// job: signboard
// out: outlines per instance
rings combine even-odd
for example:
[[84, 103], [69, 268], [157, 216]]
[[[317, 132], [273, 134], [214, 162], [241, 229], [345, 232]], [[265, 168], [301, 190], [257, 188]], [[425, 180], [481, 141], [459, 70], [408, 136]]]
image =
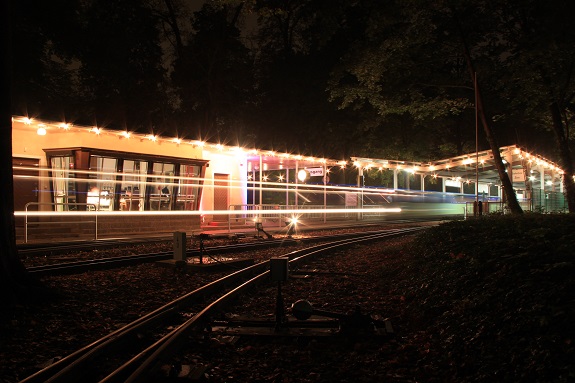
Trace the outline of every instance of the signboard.
[[309, 174], [311, 176], [323, 176], [324, 174], [324, 168], [322, 167], [318, 167], [320, 168], [307, 168], [306, 170]]
[[512, 182], [525, 182], [525, 175], [523, 171], [514, 171], [512, 174], [512, 178], [513, 178]]

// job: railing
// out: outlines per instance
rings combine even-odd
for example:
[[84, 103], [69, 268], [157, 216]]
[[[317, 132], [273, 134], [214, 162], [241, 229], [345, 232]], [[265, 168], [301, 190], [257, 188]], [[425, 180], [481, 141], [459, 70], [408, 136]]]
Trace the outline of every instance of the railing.
[[[282, 214], [279, 212], [272, 212], [278, 209], [278, 205], [265, 205], [243, 204], [230, 205], [227, 209], [231, 212], [228, 216], [228, 231], [232, 230], [231, 229], [232, 220], [244, 222], [243, 223], [245, 226], [249, 220], [253, 220], [255, 225], [256, 220], [271, 219], [278, 219], [278, 222], [281, 222]], [[251, 213], [254, 211], [260, 211], [263, 210], [270, 211], [269, 214], [261, 214]], [[232, 212], [239, 212], [236, 214]]]
[[[256, 204], [237, 204], [228, 206], [230, 213], [228, 216], [228, 231], [230, 231], [233, 223], [238, 223], [247, 225], [248, 221], [261, 222], [266, 220], [277, 221], [278, 226], [283, 226], [292, 215], [294, 210], [298, 212], [298, 219], [322, 220], [326, 222], [328, 213], [331, 219], [355, 219], [363, 217], [379, 217], [384, 214], [380, 211], [374, 211], [382, 206], [378, 205], [364, 205], [365, 212], [360, 213], [354, 212], [348, 212], [346, 207], [339, 205], [328, 206], [320, 205], [289, 205], [267, 204], [258, 205]], [[369, 209], [374, 209], [373, 213]], [[314, 210], [309, 212], [306, 210]]]
[[[475, 207], [475, 202], [465, 202], [465, 218], [477, 215], [484, 215], [497, 213], [500, 214], [506, 214], [509, 212], [505, 202], [499, 201], [484, 201], [481, 205], [481, 214], [479, 214], [479, 207]], [[544, 206], [538, 201], [534, 201], [529, 199], [523, 199], [518, 201], [523, 211], [530, 211], [542, 213], [559, 212], [566, 212], [564, 205], [558, 204], [554, 201]]]
[[[25, 205], [24, 218], [25, 216], [25, 243], [28, 243], [28, 232], [29, 224], [33, 223], [29, 221], [29, 217], [37, 214], [39, 210], [31, 211], [28, 209], [32, 206], [49, 206], [54, 207], [50, 210], [55, 211], [57, 206], [85, 206], [87, 211], [97, 211], [96, 204], [88, 203], [46, 203], [30, 202]], [[94, 239], [98, 240], [98, 214], [90, 215], [90, 216], [95, 218], [92, 220], [84, 220], [60, 221], [56, 222], [52, 221], [44, 221], [40, 220], [32, 222], [36, 225], [59, 225], [82, 224], [94, 224]], [[63, 214], [59, 217], [67, 217], [69, 216]], [[74, 215], [69, 217], [77, 217], [78, 213]]]

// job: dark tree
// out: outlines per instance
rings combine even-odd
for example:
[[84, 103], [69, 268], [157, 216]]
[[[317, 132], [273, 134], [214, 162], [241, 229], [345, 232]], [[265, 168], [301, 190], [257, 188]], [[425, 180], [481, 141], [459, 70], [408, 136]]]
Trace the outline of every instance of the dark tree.
[[[389, 127], [393, 116], [410, 117], [414, 122], [403, 126], [413, 139], [410, 146], [420, 152], [425, 153], [422, 149], [413, 147], [433, 144], [438, 131], [430, 128], [437, 119], [456, 121], [466, 114], [469, 118], [475, 101], [474, 83], [475, 57], [477, 50], [487, 49], [483, 33], [488, 28], [494, 28], [494, 23], [490, 21], [484, 5], [466, 1], [455, 2], [457, 9], [448, 1], [422, 4], [417, 1], [391, 1], [387, 2], [367, 1], [356, 6], [363, 8], [366, 15], [364, 36], [353, 43], [332, 78], [331, 95], [343, 108], [375, 109], [382, 118], [382, 124], [374, 128], [385, 130], [388, 138], [398, 137]], [[492, 127], [491, 115], [485, 113], [489, 98], [478, 97], [478, 109], [486, 139], [496, 157], [500, 152]], [[500, 157], [498, 169], [510, 209], [514, 212], [522, 213]], [[474, 138], [474, 119], [470, 118], [467, 123], [468, 139]], [[454, 147], [461, 146], [462, 135], [455, 135]]]
[[115, 2], [94, 0], [83, 3], [80, 13], [79, 20], [81, 39], [77, 47], [77, 56], [80, 62], [79, 77], [85, 113], [93, 118], [91, 122], [103, 125], [111, 124], [118, 128], [126, 127], [143, 132], [155, 131], [159, 133], [164, 117], [163, 103], [166, 98], [163, 92], [165, 78], [156, 17], [151, 10], [142, 3], [133, 1]]
[[2, 44], [2, 55], [0, 71], [1, 75], [0, 89], [0, 181], [3, 186], [2, 198], [0, 204], [0, 309], [4, 311], [13, 304], [26, 302], [30, 297], [31, 288], [37, 283], [29, 276], [19, 258], [16, 245], [14, 211], [12, 156], [12, 113], [11, 108], [12, 46], [12, 31], [11, 27], [12, 17], [9, 1], [3, 1], [0, 11], [1, 38]]
[[246, 129], [245, 120], [251, 104], [251, 96], [254, 90], [252, 71], [252, 57], [248, 49], [241, 41], [241, 32], [239, 27], [242, 4], [234, 6], [212, 2], [206, 2], [200, 11], [196, 12], [193, 19], [194, 32], [182, 49], [175, 63], [172, 79], [180, 99], [179, 113], [180, 119], [192, 137], [217, 141], [235, 140], [235, 136], [246, 138]]
[[30, 0], [12, 1], [13, 46], [12, 89], [12, 114], [34, 117], [40, 116], [52, 119], [59, 120], [78, 107], [77, 83], [74, 79], [77, 64], [74, 60], [74, 48], [78, 43], [78, 25], [76, 24], [77, 0], [59, 0], [57, 6], [50, 2], [39, 2]]
[[349, 6], [347, 1], [270, 1], [256, 2], [255, 8], [259, 22], [256, 69], [257, 97], [257, 113], [251, 124], [258, 128], [257, 145], [284, 151], [343, 158], [352, 154], [357, 147], [361, 147], [365, 137], [355, 126], [362, 124], [362, 117], [353, 111], [337, 109], [337, 105], [329, 102], [327, 90], [329, 74], [347, 47], [352, 27], [343, 23]]
[[575, 3], [568, 1], [556, 0], [548, 1], [536, 0], [525, 2], [510, 0], [501, 6], [497, 14], [501, 15], [500, 27], [493, 39], [497, 38], [492, 57], [494, 64], [506, 79], [498, 90], [507, 98], [509, 107], [506, 111], [506, 118], [515, 118], [523, 122], [522, 127], [532, 125], [540, 128], [534, 135], [533, 144], [541, 143], [550, 131], [555, 138], [557, 144], [551, 153], [559, 157], [561, 166], [565, 172], [563, 182], [570, 212], [575, 212], [575, 184], [573, 178], [575, 171], [573, 152], [573, 140], [575, 133], [572, 128], [575, 121], [575, 35], [572, 25], [575, 14]]

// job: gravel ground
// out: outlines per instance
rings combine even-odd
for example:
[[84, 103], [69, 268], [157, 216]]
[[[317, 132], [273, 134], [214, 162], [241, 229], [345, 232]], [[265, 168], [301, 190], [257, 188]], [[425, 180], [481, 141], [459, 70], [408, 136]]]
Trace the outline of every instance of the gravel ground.
[[[155, 264], [144, 264], [136, 266], [112, 270], [94, 271], [73, 275], [43, 277], [42, 281], [54, 297], [36, 306], [20, 306], [13, 312], [0, 314], [0, 382], [16, 382], [30, 375], [39, 369], [155, 309], [175, 298], [223, 276], [226, 272], [193, 272], [183, 273]], [[60, 262], [72, 259], [91, 259], [138, 253], [171, 250], [171, 243], [154, 245], [143, 245], [135, 247], [103, 250], [58, 256]], [[285, 248], [276, 248], [260, 251], [234, 254], [233, 257], [253, 259], [258, 262], [293, 251], [302, 245]], [[24, 260], [26, 265], [36, 265], [55, 262], [49, 256]], [[353, 229], [305, 233], [308, 236], [349, 232]], [[215, 246], [230, 242], [226, 240], [211, 240], [205, 247]]]
[[[315, 274], [306, 279], [292, 278], [282, 287], [286, 306], [305, 298], [318, 308], [345, 313], [359, 305], [363, 311], [391, 321], [396, 332], [392, 337], [378, 338], [370, 337], [309, 340], [240, 338], [236, 343], [206, 338], [202, 352], [183, 350], [178, 365], [204, 367], [201, 378], [210, 382], [575, 382], [575, 352], [573, 347], [575, 314], [574, 294], [575, 288], [575, 218], [571, 216], [528, 216], [522, 217], [498, 217], [473, 221], [447, 223], [420, 234], [336, 252], [316, 263], [317, 268], [332, 274]], [[118, 270], [96, 271], [70, 276], [44, 278], [45, 285], [57, 293], [56, 298], [37, 306], [17, 308], [16, 312], [0, 315], [0, 382], [16, 382], [55, 359], [63, 356], [176, 297], [220, 276], [214, 273], [182, 273], [150, 263]], [[276, 286], [271, 284], [233, 309], [229, 314], [273, 318]], [[264, 253], [266, 258], [283, 254], [275, 250]]]
[[[236, 342], [230, 343], [212, 338], [200, 352], [188, 352], [178, 364], [194, 366], [203, 365], [207, 367], [204, 376], [207, 382], [375, 382], [392, 381], [413, 382], [424, 376], [430, 377], [417, 367], [421, 344], [414, 345], [408, 332], [410, 318], [404, 311], [404, 298], [393, 282], [380, 276], [384, 269], [391, 274], [397, 274], [401, 268], [401, 252], [404, 246], [411, 241], [412, 236], [340, 251], [318, 260], [308, 267], [320, 271], [305, 278], [290, 278], [282, 287], [283, 297], [286, 307], [301, 299], [307, 300], [317, 309], [343, 314], [352, 313], [358, 306], [363, 314], [369, 314], [376, 319], [389, 319], [396, 330], [395, 335], [380, 337], [355, 335], [326, 338], [268, 338], [242, 337]], [[278, 286], [272, 283], [266, 289], [259, 290], [234, 308], [228, 315], [273, 320]]]

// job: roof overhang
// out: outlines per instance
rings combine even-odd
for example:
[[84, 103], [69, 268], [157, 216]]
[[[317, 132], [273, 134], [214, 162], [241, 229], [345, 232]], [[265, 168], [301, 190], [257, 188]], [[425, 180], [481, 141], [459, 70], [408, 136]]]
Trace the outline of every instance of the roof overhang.
[[[355, 166], [362, 169], [369, 169], [376, 168], [380, 170], [402, 170], [414, 174], [475, 182], [477, 177], [480, 183], [495, 184], [500, 184], [500, 178], [494, 162], [493, 151], [485, 150], [440, 160], [425, 162], [415, 162], [357, 157], [351, 158]], [[560, 181], [563, 171], [558, 165], [538, 155], [530, 153], [521, 147], [514, 145], [500, 148], [499, 152], [507, 168], [512, 170], [515, 182], [524, 182], [531, 173], [545, 174], [547, 178], [554, 182]]]

